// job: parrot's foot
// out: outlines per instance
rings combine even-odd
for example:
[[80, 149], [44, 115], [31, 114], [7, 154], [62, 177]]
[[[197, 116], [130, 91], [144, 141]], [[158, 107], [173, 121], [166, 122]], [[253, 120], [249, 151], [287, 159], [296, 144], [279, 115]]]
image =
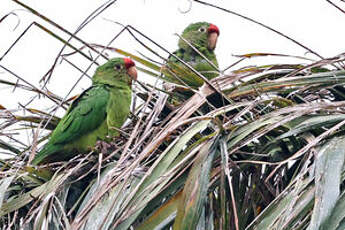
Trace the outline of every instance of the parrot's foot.
[[112, 147], [110, 146], [112, 145], [104, 141], [97, 141], [96, 144], [95, 148], [97, 149], [95, 150], [99, 150], [104, 154], [106, 154], [108, 152], [108, 148]]

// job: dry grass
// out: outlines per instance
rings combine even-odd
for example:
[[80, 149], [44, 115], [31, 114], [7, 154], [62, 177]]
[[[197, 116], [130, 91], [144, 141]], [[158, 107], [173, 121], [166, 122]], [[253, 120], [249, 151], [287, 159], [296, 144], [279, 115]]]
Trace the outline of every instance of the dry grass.
[[[12, 111], [0, 106], [1, 133], [13, 142], [0, 141], [0, 147], [14, 155], [13, 159], [1, 161], [0, 185], [0, 222], [3, 227], [18, 229], [20, 225], [32, 229], [128, 229], [130, 225], [137, 229], [170, 229], [194, 229], [198, 226], [202, 229], [254, 229], [304, 229], [308, 226], [338, 226], [343, 218], [341, 210], [343, 197], [343, 173], [342, 166], [344, 159], [337, 154], [343, 148], [345, 89], [344, 53], [330, 58], [323, 58], [302, 44], [298, 43], [319, 57], [317, 61], [307, 60], [303, 57], [293, 57], [307, 63], [285, 64], [285, 63], [238, 67], [241, 60], [277, 56], [291, 59], [291, 55], [255, 53], [238, 56], [239, 60], [220, 72], [217, 78], [204, 82], [203, 86], [196, 90], [183, 83], [174, 87], [195, 92], [193, 96], [185, 100], [173, 91], [167, 92], [159, 87], [161, 64], [145, 56], [140, 57], [107, 44], [90, 44], [78, 38], [77, 33], [82, 27], [72, 33], [16, 0], [16, 2], [71, 37], [67, 41], [38, 23], [31, 24], [24, 33], [30, 31], [30, 26], [37, 26], [76, 51], [64, 54], [64, 49], [59, 53], [55, 63], [43, 78], [43, 88], [38, 88], [0, 64], [1, 68], [18, 78], [19, 82], [0, 80], [1, 84], [23, 89], [47, 98], [57, 104], [52, 111], [45, 112], [23, 106], [23, 110], [31, 115], [23, 115], [22, 111]], [[40, 136], [41, 130], [53, 130], [60, 119], [54, 115], [57, 108], [67, 107], [75, 97], [63, 98], [47, 90], [45, 86], [60, 59], [68, 62], [81, 71], [69, 58], [79, 54], [90, 60], [90, 65], [100, 62], [99, 57], [108, 58], [102, 53], [107, 50], [133, 58], [137, 63], [141, 72], [157, 78], [157, 82], [153, 85], [140, 81], [136, 83], [133, 109], [129, 120], [121, 130], [121, 136], [113, 141], [106, 155], [96, 151], [76, 157], [67, 162], [58, 162], [37, 168], [26, 164], [48, 135]], [[127, 31], [156, 58], [162, 58], [153, 47], [172, 55], [162, 46], [129, 24], [111, 40], [116, 39], [123, 31]], [[19, 127], [24, 128], [33, 134], [33, 144], [28, 146], [13, 138]], [[116, 1], [109, 1], [93, 13], [82, 25], [87, 23]], [[318, 212], [321, 203], [314, 202], [315, 197], [328, 202], [323, 212]], [[185, 64], [188, 74], [205, 78], [187, 64]], [[181, 104], [177, 106], [169, 103], [168, 97], [180, 98]], [[78, 40], [80, 48], [72, 47], [71, 39]], [[93, 59], [86, 51], [97, 53]], [[320, 178], [323, 173], [331, 176]], [[333, 159], [338, 159], [332, 166]], [[16, 41], [9, 49], [15, 47]]]

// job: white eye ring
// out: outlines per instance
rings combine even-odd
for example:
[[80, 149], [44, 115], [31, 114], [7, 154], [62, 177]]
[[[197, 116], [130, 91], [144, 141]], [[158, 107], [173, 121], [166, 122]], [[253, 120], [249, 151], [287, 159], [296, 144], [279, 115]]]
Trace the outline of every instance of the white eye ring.
[[119, 70], [123, 68], [119, 65], [115, 65], [114, 69], [117, 70]]
[[207, 30], [203, 27], [201, 27], [200, 29], [199, 27], [199, 32], [205, 32]]

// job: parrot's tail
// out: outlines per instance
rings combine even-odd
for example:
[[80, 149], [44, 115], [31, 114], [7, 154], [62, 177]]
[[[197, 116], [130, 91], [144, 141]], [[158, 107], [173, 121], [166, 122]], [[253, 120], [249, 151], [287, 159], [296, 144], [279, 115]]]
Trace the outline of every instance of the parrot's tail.
[[37, 165], [45, 163], [48, 163], [52, 161], [50, 158], [52, 158], [57, 152], [58, 147], [54, 145], [47, 145], [39, 152], [38, 152], [34, 158], [31, 163], [33, 165]]

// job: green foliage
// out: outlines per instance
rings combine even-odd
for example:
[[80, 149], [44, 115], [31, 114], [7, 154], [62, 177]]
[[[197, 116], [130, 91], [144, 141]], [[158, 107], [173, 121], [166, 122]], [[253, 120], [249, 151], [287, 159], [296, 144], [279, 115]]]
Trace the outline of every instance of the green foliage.
[[[147, 57], [141, 57], [118, 48], [108, 47], [113, 51], [136, 60], [139, 70], [159, 80], [174, 83], [174, 87], [190, 92], [188, 99], [169, 89], [163, 90], [139, 80], [136, 91], [140, 98], [135, 102], [131, 117], [119, 131], [120, 135], [112, 141], [107, 153], [90, 152], [68, 161], [34, 167], [27, 166], [27, 154], [32, 154], [48, 136], [37, 137], [29, 148], [13, 146], [1, 141], [0, 146], [17, 157], [1, 161], [0, 188], [0, 227], [34, 229], [141, 229], [331, 229], [343, 229], [345, 214], [344, 166], [345, 100], [345, 73], [342, 69], [343, 64], [342, 55], [320, 61], [302, 60], [310, 63], [265, 65], [236, 68], [206, 82], [187, 66], [170, 66], [184, 84], [160, 76], [163, 67]], [[5, 122], [2, 128], [6, 130], [20, 124], [34, 133], [39, 129], [53, 130], [61, 119], [48, 112], [25, 108], [31, 115], [23, 115], [0, 106]], [[67, 108], [70, 102], [46, 90], [18, 84], [17, 87], [45, 96], [54, 102]], [[242, 58], [268, 57], [275, 54], [253, 53], [240, 56]], [[184, 102], [177, 107], [169, 102], [172, 96]], [[89, 46], [84, 45], [76, 54], [84, 53], [85, 46], [95, 53], [96, 46]], [[0, 80], [3, 85], [17, 85], [12, 82]], [[199, 83], [195, 85], [189, 79], [198, 79]], [[147, 46], [147, 50], [154, 51], [152, 47]], [[36, 12], [44, 20], [49, 20]]]

